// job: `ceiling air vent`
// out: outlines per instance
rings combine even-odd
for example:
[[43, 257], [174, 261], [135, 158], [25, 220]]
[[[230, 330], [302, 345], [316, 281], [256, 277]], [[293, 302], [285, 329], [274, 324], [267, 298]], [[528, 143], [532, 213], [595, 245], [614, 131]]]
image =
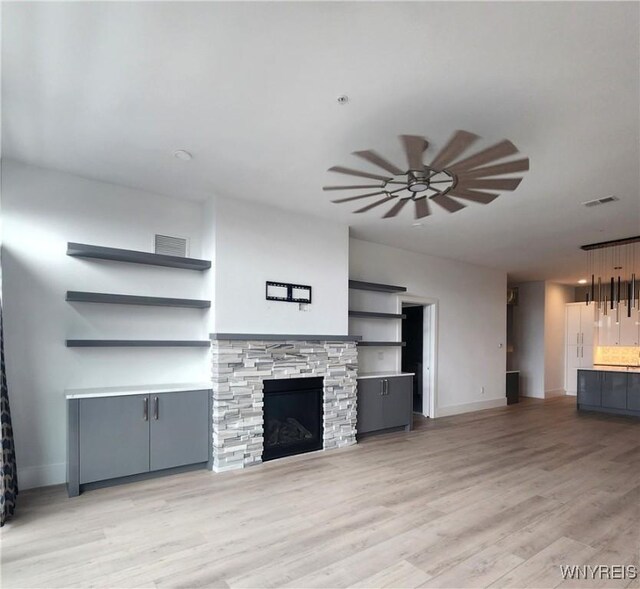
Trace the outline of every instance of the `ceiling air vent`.
[[588, 201], [581, 203], [586, 207], [593, 207], [605, 204], [612, 202], [618, 201], [620, 199], [618, 197], [612, 195], [604, 197]]
[[187, 239], [177, 237], [155, 234], [155, 253], [158, 254], [182, 257], [187, 257]]

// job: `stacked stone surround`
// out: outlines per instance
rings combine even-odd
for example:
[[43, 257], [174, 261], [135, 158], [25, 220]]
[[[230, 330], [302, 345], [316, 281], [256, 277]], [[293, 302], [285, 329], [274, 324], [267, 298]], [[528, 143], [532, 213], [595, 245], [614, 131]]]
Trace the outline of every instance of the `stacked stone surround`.
[[261, 462], [263, 449], [263, 408], [264, 404], [263, 379], [312, 377], [323, 377], [323, 450], [356, 444], [356, 401], [357, 349], [354, 341], [272, 341], [250, 340], [213, 340], [211, 348], [212, 357], [213, 419], [213, 469], [218, 472], [241, 468]]

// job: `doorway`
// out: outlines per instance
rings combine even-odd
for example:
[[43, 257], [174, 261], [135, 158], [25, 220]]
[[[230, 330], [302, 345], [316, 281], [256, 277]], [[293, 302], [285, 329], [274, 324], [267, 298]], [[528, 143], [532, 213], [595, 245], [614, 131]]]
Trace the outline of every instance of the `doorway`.
[[404, 316], [402, 320], [402, 340], [407, 345], [402, 349], [401, 370], [404, 372], [414, 373], [413, 384], [413, 411], [422, 414], [424, 405], [423, 400], [423, 355], [424, 307], [420, 305], [403, 304], [402, 308], [402, 312]]
[[401, 323], [401, 341], [405, 342], [405, 346], [401, 348], [400, 369], [404, 372], [414, 373], [413, 386], [413, 411], [427, 417], [434, 417], [436, 409], [435, 373], [436, 359], [436, 338], [437, 300], [406, 296], [400, 300], [401, 313], [405, 316]]

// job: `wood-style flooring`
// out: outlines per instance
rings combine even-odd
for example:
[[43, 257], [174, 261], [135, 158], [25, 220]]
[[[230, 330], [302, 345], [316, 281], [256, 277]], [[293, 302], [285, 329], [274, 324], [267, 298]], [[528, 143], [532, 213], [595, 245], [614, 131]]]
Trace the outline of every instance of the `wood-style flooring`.
[[221, 474], [199, 471], [90, 492], [70, 500], [61, 486], [21, 493], [16, 517], [1, 530], [2, 587], [443, 587], [640, 587], [640, 580], [562, 581], [559, 565], [639, 565], [640, 537], [640, 420], [575, 412], [575, 398], [558, 398], [430, 421], [421, 419], [413, 433], [398, 432], [371, 437], [351, 448], [281, 459], [242, 471]]

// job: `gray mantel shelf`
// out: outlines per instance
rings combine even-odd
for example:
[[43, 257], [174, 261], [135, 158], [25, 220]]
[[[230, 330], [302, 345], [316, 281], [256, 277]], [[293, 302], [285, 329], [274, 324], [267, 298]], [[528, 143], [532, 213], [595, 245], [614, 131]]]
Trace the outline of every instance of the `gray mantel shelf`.
[[207, 300], [173, 298], [115, 294], [109, 293], [101, 293], [78, 291], [67, 291], [66, 297], [66, 301], [71, 302], [79, 302], [150, 306], [175, 307], [200, 309], [209, 308], [212, 304]]
[[211, 266], [211, 262], [207, 260], [158, 254], [153, 253], [84, 244], [69, 242], [67, 245], [67, 255], [74, 257], [79, 257], [158, 266], [200, 271], [208, 270]]
[[361, 340], [361, 336], [345, 335], [318, 335], [296, 334], [253, 334], [231, 333], [212, 333], [210, 336], [211, 340], [241, 340], [245, 341], [249, 340], [258, 341], [345, 341], [352, 341], [356, 342]]
[[356, 290], [365, 290], [370, 291], [391, 293], [398, 292], [406, 292], [408, 288], [401, 286], [376, 283], [354, 280], [349, 280], [349, 288]]
[[407, 318], [405, 314], [388, 313], [378, 312], [358, 311], [350, 309], [348, 313], [350, 317], [364, 318], [385, 319], [402, 319]]
[[104, 339], [66, 339], [66, 347], [160, 347], [209, 347], [210, 343], [208, 340], [126, 340]]

